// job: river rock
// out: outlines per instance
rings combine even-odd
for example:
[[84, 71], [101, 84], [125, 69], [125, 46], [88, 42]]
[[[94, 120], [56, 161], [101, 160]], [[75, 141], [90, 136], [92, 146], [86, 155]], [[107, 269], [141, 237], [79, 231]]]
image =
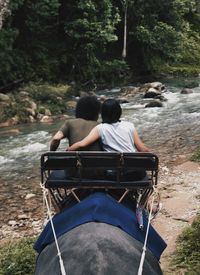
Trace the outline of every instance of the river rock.
[[145, 108], [159, 107], [163, 107], [162, 101], [161, 103], [159, 100], [154, 100], [145, 105]]
[[104, 95], [100, 95], [99, 98], [100, 102], [103, 102], [108, 98]]
[[133, 87], [130, 86], [126, 87], [122, 87], [120, 91], [120, 94], [121, 92], [123, 97], [126, 96], [134, 96], [139, 93], [140, 89], [139, 87]]
[[[8, 136], [12, 135], [16, 135], [21, 133], [19, 129], [9, 129], [11, 130], [1, 131], [1, 135], [3, 135], [7, 136], [8, 134]], [[1, 124], [0, 126], [1, 128]]]
[[166, 91], [166, 89], [165, 85], [160, 82], [153, 82], [149, 83], [146, 83], [139, 88], [139, 92], [145, 94], [146, 94], [149, 89], [154, 89], [158, 92], [161, 93]]
[[31, 193], [30, 193], [26, 195], [25, 200], [27, 200], [32, 198], [36, 196], [35, 194]]
[[15, 116], [10, 119], [9, 120], [10, 126], [18, 124], [20, 120], [18, 116], [17, 115]]
[[37, 121], [36, 120], [32, 115], [29, 115], [29, 122], [33, 123]]
[[33, 101], [29, 101], [31, 109], [33, 109], [35, 112], [37, 109], [37, 104]]
[[24, 220], [30, 218], [25, 214], [19, 214], [18, 217], [19, 220]]
[[37, 227], [41, 227], [41, 221], [33, 221], [32, 224], [32, 226]]
[[8, 95], [1, 93], [0, 94], [0, 101], [5, 102], [9, 102], [10, 101], [10, 97]]
[[89, 96], [89, 93], [84, 91], [79, 91], [78, 94], [80, 97]]
[[4, 122], [0, 123], [0, 129], [2, 127], [6, 127], [10, 126], [10, 125], [9, 121]]
[[40, 120], [41, 123], [49, 123], [53, 122], [53, 119], [49, 116], [45, 115], [44, 114]]
[[184, 88], [181, 90], [181, 94], [188, 94], [193, 93], [193, 90], [188, 88]]
[[66, 102], [66, 107], [70, 109], [75, 109], [76, 105], [76, 101], [71, 100]]
[[25, 109], [29, 116], [30, 115], [34, 117], [36, 116], [36, 113], [34, 109], [30, 108], [25, 108]]
[[50, 110], [46, 108], [45, 109], [44, 114], [47, 116], [51, 116], [52, 114]]
[[166, 89], [165, 85], [160, 82], [153, 82], [149, 84], [151, 85], [151, 87], [156, 89], [157, 90], [162, 91]]
[[154, 98], [161, 95], [161, 92], [158, 90], [154, 88], [150, 88], [145, 92], [144, 97], [145, 98]]
[[20, 91], [19, 94], [19, 96], [24, 98], [25, 96], [25, 98], [29, 97], [29, 93], [25, 91]]
[[8, 225], [13, 226], [17, 225], [17, 221], [13, 220], [9, 220], [11, 221], [8, 221]]

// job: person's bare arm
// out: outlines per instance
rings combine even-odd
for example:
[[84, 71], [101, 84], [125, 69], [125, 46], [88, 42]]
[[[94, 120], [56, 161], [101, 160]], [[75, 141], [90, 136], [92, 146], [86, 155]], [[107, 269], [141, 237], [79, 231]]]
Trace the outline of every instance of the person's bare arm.
[[75, 151], [79, 149], [83, 148], [91, 144], [97, 140], [98, 140], [100, 136], [98, 131], [96, 127], [94, 128], [93, 128], [89, 134], [85, 138], [80, 141], [75, 143], [69, 147], [68, 146], [67, 151]]
[[53, 137], [50, 144], [50, 151], [56, 151], [60, 143], [61, 139], [65, 138], [64, 137], [64, 134], [60, 131], [58, 131]]
[[147, 148], [141, 140], [136, 130], [134, 130], [134, 142], [136, 147], [139, 152], [150, 152], [149, 148]]

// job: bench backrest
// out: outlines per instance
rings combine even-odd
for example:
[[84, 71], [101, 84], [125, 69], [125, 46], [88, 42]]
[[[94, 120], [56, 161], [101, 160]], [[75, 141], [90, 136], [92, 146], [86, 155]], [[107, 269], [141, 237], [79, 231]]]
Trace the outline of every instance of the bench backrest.
[[158, 158], [155, 154], [149, 153], [128, 153], [110, 152], [78, 151], [76, 152], [47, 152], [41, 156], [41, 167], [42, 175], [45, 171], [58, 170], [66, 170], [70, 168], [75, 168], [79, 171], [79, 175], [81, 178], [81, 171], [85, 170], [92, 170], [90, 171], [99, 170], [103, 171], [110, 170], [120, 172], [126, 169], [126, 171], [132, 170], [136, 170], [138, 171], [143, 170], [152, 172], [157, 173], [158, 169]]
[[122, 168], [131, 169], [151, 171], [158, 171], [158, 158], [155, 154], [149, 153], [129, 153], [109, 152], [105, 152], [97, 151], [99, 152], [89, 151], [79, 151], [75, 152], [47, 152], [41, 156], [41, 170], [61, 170], [71, 168], [76, 168], [81, 166], [84, 168], [89, 168], [94, 169], [92, 168], [118, 169]]
[[[158, 158], [155, 154], [149, 153], [129, 153], [109, 152], [79, 151], [77, 152], [47, 152], [41, 156], [41, 180], [45, 187], [49, 189], [56, 203], [60, 209], [65, 202], [66, 196], [70, 190], [79, 189], [102, 189], [106, 190], [117, 189], [124, 189], [125, 194], [131, 190], [143, 190], [143, 196], [146, 198], [153, 191], [152, 187], [157, 184], [158, 164]], [[132, 170], [137, 171], [146, 171], [147, 175], [141, 179], [133, 178]], [[67, 177], [65, 171], [71, 171], [71, 170], [75, 171], [75, 175]], [[129, 177], [123, 176], [130, 171]], [[58, 192], [59, 196], [56, 195], [55, 191]]]

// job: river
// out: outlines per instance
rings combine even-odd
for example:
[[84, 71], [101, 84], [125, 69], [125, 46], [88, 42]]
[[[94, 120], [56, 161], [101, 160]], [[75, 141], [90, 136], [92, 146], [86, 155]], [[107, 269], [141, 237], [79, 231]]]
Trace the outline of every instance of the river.
[[[143, 141], [155, 152], [162, 154], [174, 154], [177, 148], [178, 153], [191, 152], [200, 144], [200, 87], [193, 88], [193, 93], [187, 94], [181, 94], [180, 92], [183, 87], [180, 87], [180, 82], [171, 80], [171, 82], [163, 82], [166, 86], [167, 90], [163, 95], [167, 100], [162, 108], [144, 108], [144, 106], [149, 99], [142, 99], [139, 95], [134, 98], [127, 104], [122, 104], [123, 112], [123, 119], [133, 122], [139, 133]], [[39, 160], [42, 153], [48, 150], [50, 140], [52, 135], [61, 125], [64, 121], [56, 121], [52, 124], [38, 124], [40, 123], [15, 126], [21, 133], [17, 135], [6, 136], [1, 134], [4, 129], [0, 129], [0, 179], [4, 181], [13, 182], [18, 182], [26, 177], [31, 176], [36, 170], [39, 174]], [[100, 91], [97, 93], [116, 97], [121, 95], [119, 93], [120, 89], [117, 88], [109, 91]], [[62, 150], [68, 145], [65, 140], [61, 143], [60, 150]], [[196, 80], [200, 83], [200, 78]]]
[[[37, 222], [41, 219], [42, 211], [42, 192], [39, 185], [40, 179], [40, 155], [48, 150], [51, 137], [59, 128], [63, 122], [58, 120], [51, 124], [43, 124], [39, 123], [22, 125], [18, 125], [11, 128], [20, 132], [16, 135], [6, 135], [2, 133], [9, 128], [0, 129], [0, 184], [1, 188], [0, 197], [0, 239], [4, 239], [7, 236], [14, 235], [18, 229], [19, 234], [30, 235], [40, 232], [41, 228], [36, 232], [32, 223]], [[159, 156], [161, 164], [164, 165], [174, 161], [181, 156], [186, 157], [194, 151], [200, 143], [200, 87], [193, 88], [193, 93], [187, 94], [181, 94], [180, 92], [183, 87], [176, 81], [171, 80], [171, 82], [167, 82], [161, 81], [166, 85], [167, 89], [163, 96], [167, 99], [162, 108], [143, 108], [149, 99], [143, 99], [138, 95], [130, 100], [128, 104], [122, 104], [123, 112], [122, 119], [130, 121], [134, 123], [142, 140]], [[108, 96], [116, 97], [120, 96], [120, 89], [117, 88], [109, 91], [99, 91], [98, 95], [105, 94]], [[7, 224], [13, 221], [19, 225], [14, 227], [14, 233]], [[63, 140], [59, 149], [62, 150], [67, 147], [67, 141]], [[31, 193], [34, 197], [31, 199], [26, 199]], [[21, 220], [20, 215], [25, 216], [26, 220]]]

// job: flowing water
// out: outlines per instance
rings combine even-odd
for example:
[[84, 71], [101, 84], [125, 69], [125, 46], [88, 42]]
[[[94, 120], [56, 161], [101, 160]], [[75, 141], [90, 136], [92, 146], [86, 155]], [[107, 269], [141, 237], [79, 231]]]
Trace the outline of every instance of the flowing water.
[[[180, 153], [186, 151], [190, 152], [196, 148], [200, 143], [200, 87], [194, 88], [192, 94], [180, 94], [181, 88], [177, 83], [172, 81], [171, 83], [163, 82], [167, 86], [167, 91], [163, 94], [167, 101], [163, 102], [164, 106], [161, 108], [143, 108], [149, 99], [142, 99], [139, 95], [132, 99], [126, 104], [122, 104], [123, 112], [123, 119], [133, 122], [139, 133], [142, 139], [153, 151], [167, 154], [174, 153], [177, 148]], [[21, 132], [17, 135], [4, 136], [1, 132], [6, 129], [0, 129], [0, 177], [3, 182], [10, 182], [14, 183], [29, 177], [34, 173], [39, 174], [39, 163], [40, 155], [49, 149], [49, 144], [52, 134], [59, 128], [63, 121], [57, 121], [52, 124], [34, 124], [18, 126], [15, 127]], [[114, 89], [106, 92], [106, 95], [117, 97], [120, 96], [119, 89]], [[62, 150], [67, 146], [67, 141], [63, 141], [59, 149]], [[100, 91], [99, 94], [105, 93], [105, 91]]]
[[[50, 141], [52, 134], [56, 132], [63, 123], [63, 121], [56, 121], [52, 124], [45, 124], [37, 123], [33, 124], [16, 126], [9, 129], [8, 128], [0, 129], [0, 185], [1, 189], [0, 196], [0, 239], [10, 235], [4, 227], [10, 220], [18, 221], [20, 214], [26, 215], [28, 219], [23, 222], [20, 220], [18, 229], [21, 235], [22, 228], [25, 234], [32, 229], [31, 234], [34, 234], [34, 228], [31, 223], [41, 218], [42, 212], [42, 193], [39, 185], [40, 175], [40, 155], [48, 150]], [[162, 108], [143, 108], [148, 100], [142, 98], [138, 95], [130, 100], [128, 104], [122, 104], [123, 114], [122, 118], [134, 123], [142, 140], [151, 148], [153, 152], [157, 153], [162, 163], [182, 154], [191, 153], [200, 143], [200, 87], [194, 88], [193, 93], [185, 95], [180, 93], [182, 87], [176, 81], [171, 83], [163, 81], [167, 88], [167, 92], [163, 94], [167, 100]], [[99, 95], [103, 93], [107, 96], [120, 97], [120, 89], [117, 88], [109, 91], [98, 91]], [[5, 131], [16, 129], [20, 133], [16, 135], [5, 135]], [[67, 141], [63, 140], [59, 149], [62, 150], [67, 147]], [[35, 197], [31, 199], [26, 199], [27, 194], [33, 193]]]

